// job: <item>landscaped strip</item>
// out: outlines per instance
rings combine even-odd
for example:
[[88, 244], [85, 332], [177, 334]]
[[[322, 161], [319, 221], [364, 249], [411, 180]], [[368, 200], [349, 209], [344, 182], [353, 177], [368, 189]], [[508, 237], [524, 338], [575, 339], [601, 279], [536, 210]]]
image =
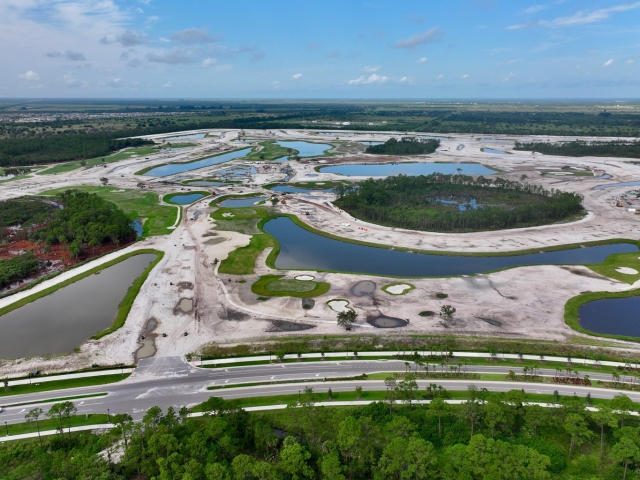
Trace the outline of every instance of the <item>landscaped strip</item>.
[[60, 402], [69, 401], [82, 400], [88, 398], [94, 398], [103, 397], [109, 394], [104, 392], [103, 393], [99, 393], [73, 396], [57, 398], [45, 399], [35, 401], [15, 403], [6, 404], [4, 407], [12, 407], [34, 405], [50, 403], [56, 403]]
[[97, 272], [121, 262], [133, 256], [141, 254], [156, 254], [157, 258], [152, 262], [134, 282], [127, 292], [122, 302], [120, 303], [118, 313], [112, 327], [99, 333], [92, 338], [97, 339], [109, 333], [122, 326], [131, 308], [133, 301], [152, 268], [163, 258], [164, 252], [153, 249], [140, 249], [123, 255], [79, 274], [75, 276], [15, 302], [0, 309], [0, 316], [17, 309], [38, 299], [53, 293], [58, 290], [64, 287], [96, 273]]
[[565, 323], [570, 327], [578, 332], [597, 337], [604, 337], [635, 342], [640, 342], [640, 337], [593, 332], [582, 327], [579, 322], [579, 308], [586, 303], [597, 300], [615, 298], [626, 298], [640, 295], [640, 289], [635, 289], [619, 292], [592, 292], [579, 295], [568, 300], [565, 305], [564, 314]]
[[[284, 296], [300, 298], [309, 298], [318, 296], [327, 293], [330, 288], [330, 284], [325, 282], [290, 280], [281, 280], [285, 275], [264, 275], [257, 280], [251, 287], [252, 292], [258, 295], [265, 296]], [[269, 289], [269, 285], [277, 284], [279, 283], [283, 284], [283, 289]], [[312, 284], [316, 285], [312, 288], [307, 290], [308, 287], [312, 287]]]
[[8, 391], [3, 388], [0, 389], [0, 397], [8, 397], [16, 395], [21, 395], [69, 389], [105, 385], [121, 381], [129, 377], [131, 373], [117, 374], [100, 376], [84, 377], [46, 382], [38, 383], [38, 378], [34, 377], [31, 384], [27, 384], [11, 386]]

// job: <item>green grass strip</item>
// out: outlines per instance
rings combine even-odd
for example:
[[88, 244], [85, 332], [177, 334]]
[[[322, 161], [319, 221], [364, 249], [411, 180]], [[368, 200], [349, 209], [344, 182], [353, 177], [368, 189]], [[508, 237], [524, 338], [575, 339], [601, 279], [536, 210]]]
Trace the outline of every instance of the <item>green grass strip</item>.
[[47, 296], [64, 287], [96, 273], [97, 272], [121, 262], [133, 256], [141, 254], [156, 254], [157, 258], [152, 262], [134, 282], [127, 292], [122, 302], [120, 303], [118, 312], [113, 326], [90, 338], [98, 339], [122, 326], [130, 310], [134, 300], [152, 268], [163, 258], [164, 252], [152, 249], [141, 249], [123, 255], [101, 265], [95, 267], [34, 294], [17, 301], [0, 309], [0, 316], [15, 310], [40, 298]]
[[[601, 264], [588, 265], [589, 268], [599, 274], [633, 285], [636, 281], [640, 280], [640, 257], [638, 253], [623, 253], [610, 255]], [[635, 274], [624, 274], [615, 270], [621, 267], [625, 267], [634, 269], [639, 273]]]
[[[265, 296], [284, 296], [300, 298], [309, 298], [318, 296], [327, 293], [330, 288], [330, 284], [325, 282], [311, 282], [316, 284], [314, 289], [307, 291], [285, 290], [271, 290], [267, 287], [271, 284], [283, 282], [279, 280], [285, 275], [266, 275], [260, 277], [251, 287], [252, 292], [258, 295]], [[307, 281], [299, 281], [293, 280], [293, 282], [298, 282], [302, 285], [308, 285]]]
[[[63, 420], [64, 434], [66, 437], [68, 426], [75, 427], [93, 425], [109, 424], [109, 418], [107, 414], [96, 414], [78, 415], [70, 417], [70, 421]], [[10, 436], [37, 432], [37, 427], [35, 423], [25, 423], [9, 424], [7, 428]], [[50, 419], [44, 416], [39, 422], [40, 431], [54, 430], [59, 428], [60, 422], [56, 419]]]
[[96, 386], [105, 385], [118, 382], [129, 377], [131, 373], [117, 374], [99, 376], [85, 377], [70, 379], [45, 382], [38, 383], [37, 377], [33, 378], [32, 384], [28, 384], [11, 386], [8, 392], [4, 388], [0, 388], [0, 397], [8, 397], [16, 395], [30, 394], [67, 389]]

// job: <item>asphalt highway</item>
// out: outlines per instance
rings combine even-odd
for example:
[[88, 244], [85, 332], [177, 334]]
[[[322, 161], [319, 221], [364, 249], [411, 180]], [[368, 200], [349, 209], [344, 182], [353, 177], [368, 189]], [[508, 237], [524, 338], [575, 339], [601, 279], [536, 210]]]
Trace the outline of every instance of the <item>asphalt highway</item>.
[[[326, 392], [330, 387], [333, 392], [352, 391], [359, 385], [365, 390], [385, 390], [384, 381], [338, 380], [342, 377], [355, 377], [364, 373], [391, 372], [405, 372], [405, 362], [396, 360], [375, 360], [325, 361], [243, 366], [209, 369], [194, 368], [177, 357], [141, 359], [133, 375], [121, 382], [111, 384], [5, 397], [0, 398], [0, 404], [8, 405], [30, 402], [43, 402], [50, 399], [100, 393], [108, 393], [105, 397], [79, 399], [74, 402], [79, 414], [100, 413], [129, 413], [136, 420], [141, 418], [150, 407], [158, 406], [165, 410], [169, 407], [193, 406], [206, 400], [211, 396], [218, 396], [229, 399], [295, 394], [308, 385], [313, 387], [315, 392]], [[528, 393], [552, 394], [556, 390], [562, 395], [574, 395], [585, 396], [590, 392], [592, 398], [610, 398], [623, 391], [560, 384], [549, 384], [507, 381], [451, 380], [430, 379], [417, 381], [421, 389], [433, 382], [449, 390], [465, 390], [470, 383], [492, 391], [507, 391], [513, 389], [523, 389]], [[25, 413], [36, 405], [7, 406], [0, 416], [0, 425], [5, 421], [9, 424], [23, 422]], [[492, 365], [462, 367], [469, 373], [507, 374], [511, 369], [517, 374], [522, 373], [520, 367]], [[300, 380], [317, 380], [308, 382], [262, 385], [208, 390], [206, 387], [274, 381], [281, 382]], [[612, 375], [587, 372], [591, 379], [610, 381]], [[633, 401], [640, 402], [640, 392], [624, 391]], [[552, 376], [556, 374], [556, 369], [538, 369], [538, 374]], [[48, 404], [41, 407], [46, 411]]]

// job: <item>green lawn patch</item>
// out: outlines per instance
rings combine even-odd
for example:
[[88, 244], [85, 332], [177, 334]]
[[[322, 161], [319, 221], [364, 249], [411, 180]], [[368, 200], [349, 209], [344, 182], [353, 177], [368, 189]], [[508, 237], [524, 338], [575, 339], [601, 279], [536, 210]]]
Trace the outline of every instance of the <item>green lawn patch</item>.
[[[587, 266], [592, 270], [600, 274], [629, 284], [633, 284], [640, 279], [640, 252], [633, 253], [625, 253], [609, 255], [602, 263]], [[637, 274], [626, 274], [616, 271], [616, 269], [622, 267], [632, 268], [638, 272]]]
[[[416, 287], [414, 285], [407, 282], [395, 282], [397, 283], [393, 283], [385, 285], [381, 288], [384, 292], [389, 294], [392, 295], [404, 295], [408, 293]], [[388, 289], [395, 286], [399, 286], [397, 287], [404, 286], [409, 288], [405, 288], [401, 292], [397, 292], [391, 291]]]
[[[246, 156], [247, 160], [273, 160], [285, 156], [294, 155], [300, 152], [294, 149], [289, 149], [276, 144], [275, 141], [266, 141], [258, 143], [259, 146], [263, 147], [260, 151], [256, 151], [257, 148], [248, 155]], [[291, 150], [291, 153], [288, 151]]]
[[158, 194], [151, 192], [143, 192], [135, 190], [121, 189], [115, 187], [89, 186], [78, 186], [71, 188], [65, 187], [44, 192], [43, 195], [54, 195], [70, 189], [97, 194], [120, 207], [131, 220], [138, 218], [142, 219], [146, 219], [143, 224], [143, 237], [168, 234], [172, 231], [167, 229], [174, 224], [176, 219], [176, 211], [173, 207], [159, 204]]
[[[124, 374], [118, 374], [90, 377], [85, 377], [72, 379], [43, 382], [38, 383], [38, 378], [34, 377], [31, 385], [27, 384], [23, 385], [12, 386], [8, 392], [4, 388], [0, 388], [0, 397], [9, 397], [15, 395], [19, 395], [59, 390], [75, 388], [103, 385], [119, 382], [129, 377], [129, 373]], [[10, 403], [8, 400], [4, 403]]]
[[[69, 423], [66, 419], [63, 421], [64, 433], [66, 435], [68, 426], [75, 427], [91, 425], [109, 424], [109, 418], [107, 414], [84, 414], [70, 417]], [[19, 423], [8, 425], [9, 436], [37, 432], [37, 425], [34, 423], [30, 424], [26, 423]], [[43, 415], [39, 422], [40, 431], [53, 430], [58, 429], [60, 424], [58, 420], [54, 418], [50, 419]]]
[[325, 282], [306, 281], [294, 280], [291, 279], [281, 280], [284, 275], [266, 275], [259, 278], [251, 287], [252, 292], [258, 295], [265, 296], [288, 296], [300, 298], [308, 298], [318, 296], [328, 292], [330, 288], [330, 284]]
[[[202, 199], [203, 198], [211, 195], [211, 193], [206, 191], [191, 191], [189, 192], [179, 192], [168, 194], [163, 197], [163, 201], [166, 203], [170, 203], [176, 205], [187, 205], [193, 203]], [[203, 196], [187, 204], [179, 203], [171, 201], [173, 198], [178, 197], [189, 195], [199, 194]]]
[[230, 253], [227, 259], [223, 260], [219, 268], [219, 273], [238, 275], [245, 275], [254, 273], [254, 269], [257, 258], [265, 248], [275, 247], [277, 243], [270, 235], [263, 233], [253, 235], [248, 245], [237, 249]]

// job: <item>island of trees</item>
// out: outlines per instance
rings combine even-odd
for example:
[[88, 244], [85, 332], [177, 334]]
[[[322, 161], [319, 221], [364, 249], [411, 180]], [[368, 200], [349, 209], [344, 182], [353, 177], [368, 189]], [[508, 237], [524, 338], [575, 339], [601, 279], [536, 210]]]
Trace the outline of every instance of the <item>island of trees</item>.
[[364, 152], [372, 154], [395, 155], [417, 155], [434, 153], [440, 144], [440, 141], [436, 139], [422, 139], [414, 137], [404, 137], [399, 141], [393, 137], [384, 143], [379, 145], [369, 146]]
[[370, 179], [358, 184], [344, 184], [335, 188], [338, 198], [334, 203], [357, 218], [388, 226], [417, 230], [426, 230], [446, 232], [464, 232], [518, 228], [552, 223], [569, 219], [583, 211], [581, 195], [557, 190], [546, 190], [542, 187], [499, 178], [491, 179], [483, 176], [447, 175], [437, 173], [426, 176], [393, 176], [378, 180]]
[[[316, 394], [311, 387], [301, 388], [303, 392], [281, 412], [247, 413], [238, 402], [212, 397], [198, 408], [206, 415], [190, 419], [188, 410], [149, 408], [141, 422], [133, 422], [130, 414], [111, 414], [110, 420], [118, 427], [105, 433], [71, 433], [68, 427], [79, 418], [72, 402], [54, 403], [45, 414], [44, 408], [34, 407], [25, 416], [32, 426], [43, 430], [57, 428], [58, 435], [0, 444], [0, 462], [3, 479], [71, 479], [292, 480], [296, 479], [351, 480], [369, 479], [378, 480], [489, 480], [612, 479], [636, 478], [633, 472], [640, 463], [640, 440], [637, 417], [630, 415], [639, 407], [622, 394], [593, 412], [588, 410], [584, 397], [550, 395], [548, 407], [529, 403], [523, 390], [514, 390], [504, 393], [490, 393], [471, 384], [461, 405], [448, 404], [449, 392], [433, 383], [421, 392], [411, 373], [401, 379], [387, 378], [384, 400], [364, 406], [334, 408], [317, 405], [318, 400], [340, 399], [343, 394]], [[416, 405], [415, 400], [429, 398], [430, 405]], [[372, 395], [356, 386], [357, 395]]]
[[541, 142], [523, 143], [516, 141], [514, 150], [529, 151], [537, 152], [549, 155], [555, 155], [576, 157], [591, 156], [600, 156], [630, 158], [640, 158], [640, 142], [619, 141], [599, 142], [577, 141], [559, 143]]

